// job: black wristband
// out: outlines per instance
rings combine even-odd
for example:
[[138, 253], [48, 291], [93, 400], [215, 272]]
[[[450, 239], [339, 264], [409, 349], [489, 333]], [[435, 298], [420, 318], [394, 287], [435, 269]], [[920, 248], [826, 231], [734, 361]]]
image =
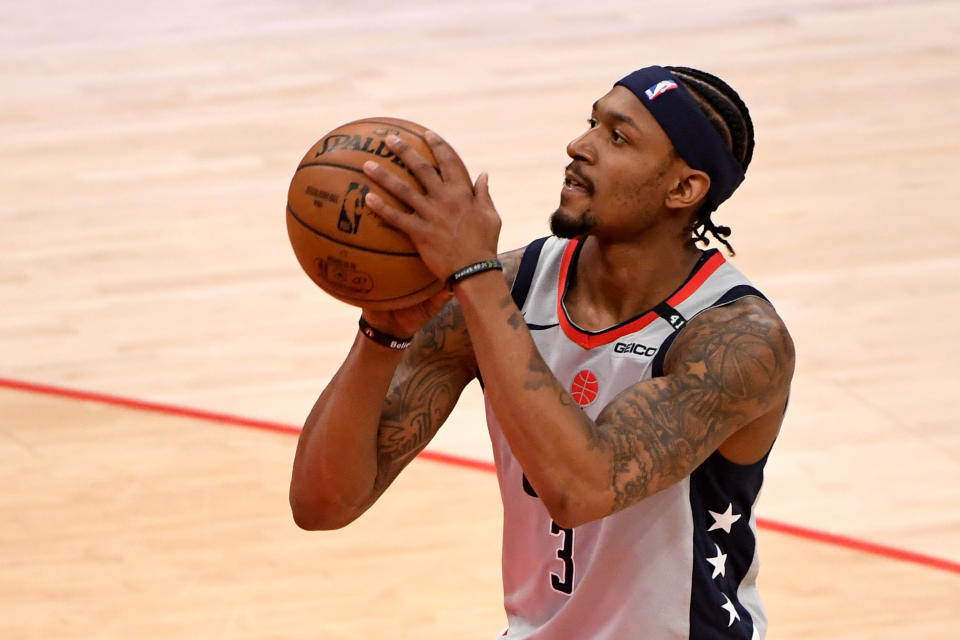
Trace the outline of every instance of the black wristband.
[[502, 272], [503, 267], [499, 260], [494, 259], [492, 260], [487, 260], [471, 264], [456, 271], [448, 278], [446, 283], [451, 292], [455, 284], [469, 277], [491, 270], [501, 270]]
[[412, 337], [406, 338], [400, 338], [378, 330], [370, 325], [361, 314], [359, 321], [360, 331], [368, 338], [379, 345], [396, 350], [403, 350], [409, 347], [412, 341]]

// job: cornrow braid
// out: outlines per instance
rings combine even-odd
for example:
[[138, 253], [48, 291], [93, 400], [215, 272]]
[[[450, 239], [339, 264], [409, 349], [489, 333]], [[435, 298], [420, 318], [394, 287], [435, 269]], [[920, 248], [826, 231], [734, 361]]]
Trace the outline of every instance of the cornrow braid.
[[[678, 67], [666, 66], [692, 95], [705, 115], [730, 148], [734, 156], [745, 171], [751, 160], [755, 145], [753, 124], [746, 106], [736, 91], [718, 77], [703, 71], [687, 67]], [[725, 246], [731, 255], [735, 255], [732, 245], [726, 239], [731, 233], [730, 227], [715, 224], [711, 218], [711, 212], [704, 206], [694, 217], [689, 226], [693, 243], [701, 242], [705, 245], [709, 245], [708, 233]]]

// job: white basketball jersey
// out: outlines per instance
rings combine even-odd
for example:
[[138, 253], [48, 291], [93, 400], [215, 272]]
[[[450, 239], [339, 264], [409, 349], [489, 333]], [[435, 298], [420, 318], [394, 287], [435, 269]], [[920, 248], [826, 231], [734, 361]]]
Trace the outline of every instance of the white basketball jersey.
[[[487, 416], [504, 508], [503, 561], [504, 600], [509, 626], [502, 637], [555, 640], [694, 639], [764, 638], [767, 622], [756, 588], [757, 568], [754, 507], [761, 485], [764, 460], [752, 465], [735, 465], [716, 452], [689, 477], [613, 515], [567, 530], [556, 525], [524, 476], [487, 403]], [[686, 322], [703, 311], [750, 295], [763, 297], [717, 250], [706, 251], [685, 284], [652, 311], [601, 332], [589, 332], [576, 327], [566, 314], [562, 302], [582, 243], [550, 237], [533, 242], [526, 250], [512, 291], [538, 348], [548, 366], [593, 420], [622, 389], [660, 374], [667, 349]]]

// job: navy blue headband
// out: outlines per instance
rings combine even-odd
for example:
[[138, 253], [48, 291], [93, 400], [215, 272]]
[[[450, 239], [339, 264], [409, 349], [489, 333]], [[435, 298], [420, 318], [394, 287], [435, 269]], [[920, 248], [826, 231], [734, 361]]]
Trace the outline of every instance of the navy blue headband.
[[693, 97], [670, 71], [660, 66], [649, 66], [633, 72], [616, 83], [630, 90], [653, 115], [672, 142], [676, 150], [691, 168], [706, 172], [711, 177], [711, 185], [706, 198], [706, 204], [711, 212], [729, 197], [744, 179], [744, 171], [727, 145], [702, 111]]

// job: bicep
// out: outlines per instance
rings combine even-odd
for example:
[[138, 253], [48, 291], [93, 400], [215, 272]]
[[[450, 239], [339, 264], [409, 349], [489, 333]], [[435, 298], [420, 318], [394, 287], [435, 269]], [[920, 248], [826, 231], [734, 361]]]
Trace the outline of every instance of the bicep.
[[615, 511], [686, 477], [728, 438], [750, 422], [784, 405], [793, 371], [793, 348], [782, 322], [768, 310], [750, 304], [711, 312], [689, 323], [671, 348], [664, 367], [665, 375], [638, 383], [619, 394], [598, 416], [596, 430], [598, 442], [609, 451], [611, 484]]

